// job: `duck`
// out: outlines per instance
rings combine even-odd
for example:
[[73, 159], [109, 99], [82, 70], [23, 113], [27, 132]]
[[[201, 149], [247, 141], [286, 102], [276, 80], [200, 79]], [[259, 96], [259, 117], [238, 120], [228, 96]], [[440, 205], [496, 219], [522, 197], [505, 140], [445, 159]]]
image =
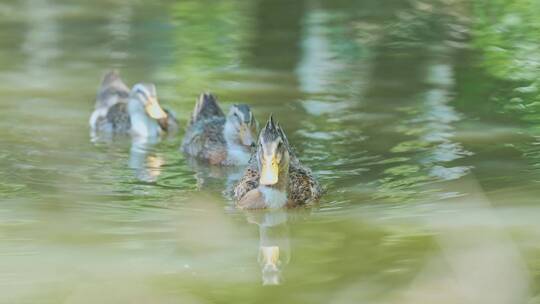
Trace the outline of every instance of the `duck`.
[[157, 138], [162, 134], [176, 130], [178, 125], [178, 122], [173, 112], [162, 108], [158, 101], [156, 89], [155, 85], [150, 83], [137, 83], [130, 90], [121, 78], [118, 71], [114, 70], [107, 73], [103, 79], [96, 100], [95, 109], [90, 118], [89, 122], [92, 134], [106, 133], [111, 134], [129, 134], [135, 137], [148, 138]]
[[218, 103], [217, 98], [207, 91], [199, 96], [187, 127], [185, 135], [180, 149], [186, 154], [211, 165], [236, 166], [245, 165], [249, 162], [255, 142], [257, 127], [257, 122], [249, 106], [245, 104], [235, 104], [231, 106], [227, 115], [225, 115]]
[[311, 205], [319, 200], [323, 192], [322, 187], [309, 168], [301, 164], [294, 151], [291, 147], [285, 133], [279, 124], [275, 122], [272, 114], [259, 134], [257, 147], [242, 177], [234, 188], [233, 197], [239, 209], [273, 209], [294, 207]]

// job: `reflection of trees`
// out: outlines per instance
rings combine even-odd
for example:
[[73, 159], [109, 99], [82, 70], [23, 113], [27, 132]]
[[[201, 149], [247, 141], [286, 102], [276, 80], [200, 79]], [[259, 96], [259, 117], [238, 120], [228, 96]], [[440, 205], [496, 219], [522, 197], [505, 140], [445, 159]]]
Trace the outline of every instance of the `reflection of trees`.
[[110, 37], [110, 42], [108, 46], [110, 56], [112, 60], [120, 62], [128, 58], [130, 54], [128, 53], [127, 48], [130, 39], [132, 35], [133, 11], [133, 6], [127, 1], [122, 1], [119, 5], [113, 7], [108, 15], [109, 19], [107, 26], [107, 30]]
[[59, 34], [60, 30], [58, 17], [59, 13], [53, 8], [55, 7], [50, 1], [44, 0], [34, 1], [25, 1], [25, 11], [28, 16], [27, 22], [28, 26], [22, 48], [23, 51], [27, 57], [25, 64], [26, 66], [26, 77], [33, 79], [40, 80], [39, 85], [46, 85], [48, 78], [47, 76], [49, 72], [48, 67], [54, 59], [60, 55], [59, 42]]
[[248, 60], [249, 64], [258, 68], [266, 68], [272, 70], [293, 70], [300, 58], [301, 22], [304, 11], [305, 0], [290, 1], [286, 0], [257, 0], [253, 17], [254, 29], [253, 36], [249, 48]]
[[[364, 177], [365, 164], [374, 160], [375, 156], [366, 151], [364, 143], [366, 139], [361, 100], [365, 92], [366, 82], [372, 70], [373, 50], [373, 42], [378, 39], [379, 31], [385, 21], [386, 14], [380, 18], [372, 11], [363, 9], [377, 5], [376, 1], [353, 2], [349, 1], [339, 1], [337, 2], [309, 2], [303, 17], [302, 26], [302, 56], [297, 66], [296, 72], [303, 95], [301, 103], [304, 110], [310, 115], [309, 119], [302, 120], [297, 134], [301, 139], [296, 141], [311, 143], [301, 151], [301, 155], [307, 159], [314, 159], [325, 184], [332, 188], [332, 183], [339, 181], [339, 187], [343, 189], [349, 187], [357, 189]], [[393, 13], [394, 7], [391, 5], [379, 11]], [[332, 176], [340, 176], [333, 180]]]
[[[333, 173], [339, 175], [340, 188], [350, 186], [357, 199], [362, 191], [358, 189], [359, 182], [369, 183], [376, 175], [381, 176], [375, 184], [378, 198], [395, 201], [404, 201], [425, 194], [417, 187], [435, 181], [455, 179], [467, 173], [467, 168], [451, 164], [468, 153], [454, 139], [453, 125], [460, 119], [460, 114], [449, 104], [453, 97], [454, 83], [453, 66], [466, 30], [462, 25], [460, 1], [439, 1], [433, 5], [414, 1], [394, 3], [382, 10], [351, 10], [351, 6], [377, 8], [381, 3], [368, 1], [361, 4], [346, 3], [342, 8], [339, 4], [308, 7], [304, 20], [303, 59], [297, 69], [302, 89], [309, 94], [302, 103], [307, 112], [314, 116], [299, 133], [315, 143], [303, 154], [318, 159], [323, 159]], [[371, 174], [364, 174], [369, 169]]]
[[[171, 73], [178, 75], [182, 81], [182, 92], [191, 91], [196, 95], [203, 90], [212, 89], [215, 85], [215, 79], [211, 79], [212, 72], [218, 69], [222, 69], [237, 65], [240, 61], [244, 45], [248, 39], [250, 25], [249, 12], [252, 5], [247, 1], [230, 0], [226, 1], [178, 1], [171, 6], [174, 29], [174, 33], [172, 38], [174, 42], [174, 62], [169, 68]], [[189, 103], [190, 109], [193, 105], [191, 98]]]
[[[460, 22], [451, 14], [456, 10], [451, 6], [429, 6], [423, 7], [416, 3], [411, 9], [400, 11], [396, 21], [388, 26], [384, 37], [379, 40], [373, 71], [366, 95], [367, 101], [371, 103], [368, 107], [386, 111], [390, 108], [397, 119], [392, 128], [382, 131], [390, 133], [384, 139], [390, 153], [389, 157], [396, 160], [394, 164], [383, 166], [382, 176], [378, 182], [378, 190], [376, 197], [393, 201], [404, 201], [426, 195], [418, 188], [434, 181], [457, 179], [467, 172], [467, 167], [451, 166], [451, 162], [468, 154], [454, 139], [453, 125], [461, 117], [449, 103], [452, 97], [454, 83], [453, 66], [458, 49], [454, 47], [464, 36]], [[392, 141], [392, 136], [397, 136], [398, 141]]]
[[540, 1], [503, 1], [499, 0], [491, 1], [480, 0], [475, 2], [473, 11], [475, 18], [473, 37], [473, 46], [482, 53], [482, 67], [491, 79], [492, 83], [496, 83], [494, 90], [488, 97], [489, 101], [497, 105], [500, 112], [516, 115], [521, 121], [526, 123], [526, 129], [531, 137], [528, 144], [520, 144], [516, 146], [523, 154], [524, 158], [532, 162], [534, 178], [538, 179], [540, 156], [540, 49], [538, 13], [540, 9]]

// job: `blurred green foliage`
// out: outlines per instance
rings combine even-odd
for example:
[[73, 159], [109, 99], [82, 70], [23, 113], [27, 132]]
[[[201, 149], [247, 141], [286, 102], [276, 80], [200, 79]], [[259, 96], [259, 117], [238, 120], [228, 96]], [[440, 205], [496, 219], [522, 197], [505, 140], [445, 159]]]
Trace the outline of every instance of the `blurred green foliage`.
[[535, 134], [540, 134], [540, 105], [540, 20], [537, 16], [540, 12], [540, 2], [527, 0], [506, 1], [502, 0], [479, 0], [474, 2], [473, 9], [474, 18], [473, 31], [473, 46], [482, 54], [481, 66], [488, 74], [497, 79], [511, 83], [510, 91], [503, 93], [504, 99], [500, 98], [494, 100], [501, 102], [505, 111], [518, 113], [524, 121], [532, 122], [530, 130]]

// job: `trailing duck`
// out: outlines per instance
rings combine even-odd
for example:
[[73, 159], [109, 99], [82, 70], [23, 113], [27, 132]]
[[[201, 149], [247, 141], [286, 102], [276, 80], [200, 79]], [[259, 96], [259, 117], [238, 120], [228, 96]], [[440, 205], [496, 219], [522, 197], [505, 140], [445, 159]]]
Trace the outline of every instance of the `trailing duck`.
[[96, 101], [95, 109], [90, 118], [90, 124], [92, 135], [104, 134], [129, 134], [136, 137], [150, 138], [154, 138], [158, 137], [162, 134], [168, 132], [177, 128], [178, 123], [173, 113], [162, 108], [158, 101], [157, 96], [156, 88], [154, 84], [142, 83], [137, 83], [130, 91], [122, 80], [117, 71], [111, 71], [104, 76]]
[[181, 148], [183, 152], [200, 160], [205, 161], [213, 165], [243, 165], [248, 164], [254, 143], [254, 140], [257, 129], [257, 123], [253, 114], [248, 106], [243, 104], [236, 104], [232, 106], [226, 116], [218, 104], [217, 99], [211, 93], [203, 93], [199, 97], [186, 131]]

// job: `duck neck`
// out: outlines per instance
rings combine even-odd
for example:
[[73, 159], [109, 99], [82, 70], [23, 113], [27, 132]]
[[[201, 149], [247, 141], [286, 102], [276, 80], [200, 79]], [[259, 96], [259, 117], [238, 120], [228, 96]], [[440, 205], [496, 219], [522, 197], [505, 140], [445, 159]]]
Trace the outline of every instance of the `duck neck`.
[[250, 159], [251, 152], [249, 147], [242, 145], [238, 136], [238, 132], [232, 124], [227, 119], [224, 128], [223, 133], [227, 147], [227, 154], [228, 162], [235, 165], [244, 165], [248, 163]]
[[259, 185], [259, 190], [262, 194], [265, 202], [268, 208], [282, 208], [287, 204], [288, 200], [288, 188], [289, 180], [288, 167], [280, 172], [278, 179], [278, 183], [270, 186], [264, 185]]
[[128, 103], [128, 112], [130, 117], [131, 127], [131, 133], [136, 136], [143, 137], [158, 137], [160, 133], [160, 127], [157, 121], [149, 117], [146, 113], [145, 109], [139, 101], [132, 99]]

